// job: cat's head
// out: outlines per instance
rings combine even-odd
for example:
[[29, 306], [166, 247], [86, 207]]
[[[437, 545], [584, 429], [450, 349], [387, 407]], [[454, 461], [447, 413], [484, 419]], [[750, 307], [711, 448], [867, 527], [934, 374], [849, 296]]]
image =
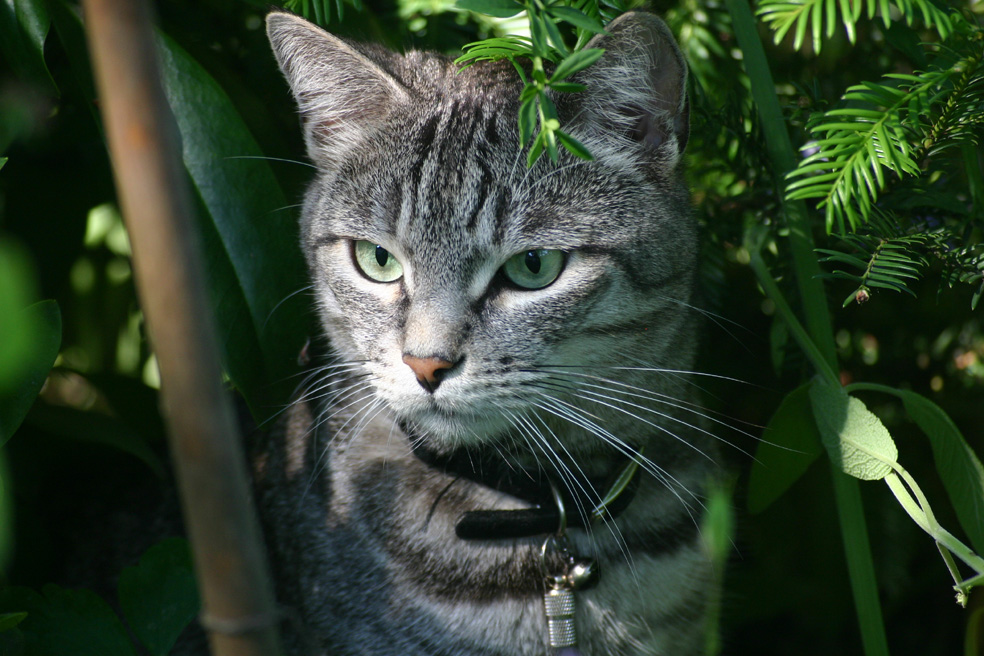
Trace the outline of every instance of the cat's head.
[[302, 217], [302, 239], [324, 328], [341, 359], [354, 364], [353, 386], [369, 384], [390, 412], [438, 449], [505, 439], [550, 441], [562, 435], [571, 449], [598, 442], [596, 426], [629, 442], [640, 442], [662, 418], [614, 409], [639, 389], [638, 407], [652, 405], [653, 395], [676, 394], [673, 371], [689, 369], [695, 347], [690, 302], [696, 241], [679, 164], [688, 133], [685, 63], [664, 22], [649, 14], [628, 14], [614, 21], [589, 45], [607, 50], [598, 62], [572, 79], [587, 85], [587, 91], [555, 97], [565, 129], [587, 146], [596, 159], [588, 163], [564, 154], [556, 165], [543, 158], [530, 170], [518, 145], [519, 76], [508, 62], [480, 63], [462, 71], [446, 57], [417, 51], [403, 55], [343, 41], [290, 14], [274, 13], [267, 19], [270, 41], [299, 106], [308, 154], [319, 172], [307, 191]]

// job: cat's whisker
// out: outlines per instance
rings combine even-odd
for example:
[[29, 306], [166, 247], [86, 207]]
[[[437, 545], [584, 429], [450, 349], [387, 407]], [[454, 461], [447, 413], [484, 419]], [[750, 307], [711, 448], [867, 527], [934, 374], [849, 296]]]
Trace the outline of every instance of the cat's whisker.
[[[663, 477], [667, 472], [647, 458], [640, 456], [638, 450], [628, 445], [622, 440], [586, 417], [587, 413], [577, 406], [558, 398], [548, 395], [541, 395], [547, 400], [545, 406], [541, 403], [533, 403], [538, 407], [572, 423], [612, 445], [623, 455], [630, 458], [639, 460], [640, 464], [656, 477], [665, 482]], [[600, 418], [590, 415], [596, 419]]]
[[[358, 434], [364, 425], [370, 421], [385, 408], [385, 403], [375, 396], [370, 403], [361, 407], [354, 413], [346, 419], [335, 434], [336, 435], [346, 428], [353, 418], [362, 416], [352, 429], [353, 434]], [[311, 474], [303, 495], [307, 495], [317, 481], [328, 462], [330, 439], [328, 443], [321, 448], [316, 460], [311, 467]], [[317, 429], [332, 418], [333, 415], [320, 420], [315, 424], [316, 434], [321, 433]], [[367, 385], [364, 389], [368, 389]]]
[[730, 324], [746, 333], [750, 336], [760, 340], [760, 337], [746, 326], [738, 322], [690, 303], [685, 302], [681, 299], [666, 295], [659, 295], [660, 299], [676, 304], [689, 310], [697, 313], [706, 318], [712, 323], [718, 327], [745, 350], [750, 353], [752, 352], [738, 336], [724, 324]]
[[623, 455], [638, 462], [641, 467], [658, 481], [680, 502], [695, 525], [699, 525], [690, 502], [683, 498], [680, 491], [684, 492], [689, 496], [703, 509], [703, 501], [688, 488], [664, 469], [650, 459], [640, 455], [638, 451], [610, 432], [591, 422], [580, 417], [577, 412], [573, 412], [560, 401], [549, 397], [546, 403], [533, 403], [538, 407], [560, 418], [565, 419], [602, 439]]
[[625, 414], [658, 430], [676, 439], [713, 463], [714, 458], [688, 440], [681, 438], [668, 428], [658, 423], [646, 419], [622, 406], [627, 406], [648, 412], [671, 422], [677, 423], [735, 448], [746, 456], [753, 457], [748, 452], [732, 444], [725, 439], [701, 427], [669, 414], [619, 398], [589, 390], [582, 389], [576, 396], [583, 399], [603, 405]]
[[315, 285], [309, 284], [294, 291], [283, 298], [270, 310], [261, 327], [261, 332], [265, 330], [268, 323], [280, 307], [286, 302], [299, 294], [313, 290]]
[[[635, 574], [635, 570], [631, 554], [626, 544], [621, 532], [617, 524], [614, 520], [610, 520], [607, 514], [602, 514], [602, 522], [611, 534], [631, 571]], [[555, 442], [563, 446], [563, 442], [556, 434], [546, 421], [538, 414], [534, 412], [534, 416], [548, 433]], [[593, 529], [591, 523], [585, 519], [585, 526], [588, 533], [594, 541]], [[585, 475], [578, 464], [577, 466], [577, 460], [572, 458], [582, 475]], [[599, 505], [601, 501], [599, 497], [598, 501]], [[567, 456], [571, 457], [569, 451]]]
[[[655, 393], [630, 385], [602, 377], [585, 374], [567, 374], [589, 379], [601, 381], [610, 384], [602, 385], [579, 382], [576, 387], [569, 388], [572, 394], [581, 391], [591, 394], [599, 394], [595, 389], [618, 395], [653, 401], [696, 416], [757, 441], [761, 441], [759, 437], [737, 427], [730, 423], [712, 415], [717, 414], [697, 404], [680, 400], [665, 394]], [[678, 423], [682, 423], [726, 444], [751, 457], [749, 453], [723, 437], [688, 423], [677, 417], [616, 397], [601, 395], [614, 402], [626, 404], [652, 413]], [[614, 385], [629, 389], [617, 389], [610, 386]]]
[[288, 163], [294, 164], [314, 169], [318, 168], [311, 163], [305, 161], [286, 158], [281, 158], [257, 155], [239, 155], [237, 156], [227, 156], [222, 159], [239, 159], [248, 160], [252, 159]]
[[[580, 481], [587, 478], [583, 470], [561, 441], [553, 440], [565, 453], [569, 461], [573, 463], [581, 479], [572, 471], [567, 463], [538, 429], [524, 412], [521, 416], [516, 417], [522, 430], [532, 439], [534, 443], [553, 465], [562, 482], [574, 499], [578, 498], [573, 487], [577, 487], [586, 498], [591, 499], [598, 496], [591, 488]], [[579, 504], [577, 510], [586, 526], [590, 524], [587, 510]]]

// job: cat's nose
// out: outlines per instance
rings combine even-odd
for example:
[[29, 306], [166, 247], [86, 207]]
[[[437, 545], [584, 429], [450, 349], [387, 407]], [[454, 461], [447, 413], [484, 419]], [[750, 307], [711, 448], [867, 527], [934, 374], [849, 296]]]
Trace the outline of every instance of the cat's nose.
[[431, 357], [421, 358], [406, 354], [401, 358], [414, 372], [420, 385], [431, 394], [436, 390], [444, 376], [455, 364], [449, 361], [439, 357]]

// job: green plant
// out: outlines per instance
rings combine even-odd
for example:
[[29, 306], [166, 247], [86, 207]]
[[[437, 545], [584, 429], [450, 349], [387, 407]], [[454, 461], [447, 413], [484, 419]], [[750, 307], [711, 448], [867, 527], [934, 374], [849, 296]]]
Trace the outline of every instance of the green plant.
[[[954, 575], [961, 592], [976, 583], [981, 547], [979, 512], [981, 497], [979, 395], [984, 379], [984, 326], [969, 310], [980, 296], [982, 179], [980, 152], [980, 4], [817, 2], [760, 4], [766, 23], [786, 33], [778, 45], [762, 44], [752, 9], [740, 1], [656, 1], [691, 61], [693, 110], [689, 170], [705, 238], [702, 274], [708, 309], [708, 403], [716, 411], [768, 429], [751, 465], [748, 500], [755, 513], [742, 518], [719, 609], [729, 653], [761, 655], [859, 653], [854, 626], [861, 625], [867, 653], [946, 654], [979, 650], [981, 609], [965, 614], [948, 598], [936, 604], [944, 563], [930, 563], [939, 542], [953, 565], [976, 573]], [[146, 342], [114, 199], [76, 5], [66, 0], [0, 2], [0, 434], [7, 466], [0, 465], [0, 553], [10, 552], [3, 582], [39, 588], [59, 576], [57, 553], [68, 541], [57, 525], [78, 508], [73, 497], [96, 480], [144, 479], [163, 472], [153, 353]], [[259, 28], [267, 5], [251, 0], [160, 0], [161, 56], [199, 211], [198, 225], [223, 342], [226, 374], [259, 420], [277, 414], [297, 380], [293, 363], [311, 331], [304, 278], [290, 206], [307, 178], [293, 108]], [[522, 132], [548, 156], [566, 146], [546, 91], [579, 93], [566, 75], [596, 55], [579, 54], [598, 26], [629, 5], [491, 1], [496, 13], [532, 11], [506, 21], [441, 2], [405, 1], [377, 6], [296, 0], [288, 6], [342, 35], [461, 53], [461, 46], [492, 38], [466, 55], [512, 58], [526, 77]], [[22, 612], [46, 613], [31, 592], [3, 593], [0, 640], [31, 627]], [[885, 475], [885, 486], [859, 484], [823, 461]], [[878, 435], [872, 460], [840, 457], [870, 431]], [[85, 618], [101, 601], [52, 593]], [[894, 454], [861, 399], [891, 432], [900, 455]], [[713, 530], [717, 559], [730, 549], [726, 531]], [[827, 292], [841, 299], [869, 301], [830, 312]], [[856, 609], [838, 574], [847, 560]], [[844, 557], [825, 546], [840, 525]], [[14, 329], [40, 349], [21, 349], [8, 337]], [[830, 417], [837, 415], [865, 430], [831, 428]], [[532, 15], [540, 27], [509, 36]], [[535, 37], [543, 75], [534, 73]], [[747, 494], [743, 478], [734, 493]]]

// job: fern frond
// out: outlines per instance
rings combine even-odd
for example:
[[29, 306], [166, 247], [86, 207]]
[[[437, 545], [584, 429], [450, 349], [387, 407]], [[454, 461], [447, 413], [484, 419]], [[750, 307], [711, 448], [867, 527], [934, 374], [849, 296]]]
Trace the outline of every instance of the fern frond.
[[774, 31], [774, 40], [776, 44], [780, 43], [794, 26], [794, 48], [799, 51], [807, 34], [811, 34], [814, 53], [819, 53], [822, 46], [822, 37], [831, 38], [839, 22], [845, 30], [849, 41], [853, 44], [856, 39], [856, 25], [864, 10], [869, 20], [880, 14], [885, 28], [890, 26], [893, 6], [909, 26], [919, 17], [927, 27], [934, 27], [943, 41], [954, 32], [954, 24], [966, 20], [958, 14], [948, 12], [940, 8], [930, 0], [848, 0], [761, 0], [757, 13]]
[[928, 153], [938, 152], [945, 144], [979, 140], [984, 124], [984, 46], [984, 40], [975, 40], [969, 51], [954, 61], [951, 56], [939, 56], [936, 67], [916, 75], [889, 74], [885, 83], [864, 82], [849, 89], [842, 98], [841, 107], [813, 116], [807, 126], [815, 140], [804, 149], [809, 154], [788, 176], [787, 199], [818, 199], [818, 206], [825, 209], [827, 230], [843, 233], [856, 230], [868, 220], [880, 195], [891, 181], [922, 174], [920, 163]]
[[930, 261], [919, 252], [925, 247], [927, 237], [921, 234], [905, 235], [887, 238], [872, 234], [850, 234], [841, 238], [850, 248], [850, 252], [826, 249], [816, 249], [819, 254], [826, 255], [820, 261], [824, 263], [832, 263], [846, 268], [838, 268], [829, 273], [822, 274], [823, 277], [850, 280], [858, 285], [842, 303], [845, 307], [853, 301], [864, 302], [869, 298], [873, 289], [887, 289], [915, 295], [908, 286], [910, 282], [920, 279]]

